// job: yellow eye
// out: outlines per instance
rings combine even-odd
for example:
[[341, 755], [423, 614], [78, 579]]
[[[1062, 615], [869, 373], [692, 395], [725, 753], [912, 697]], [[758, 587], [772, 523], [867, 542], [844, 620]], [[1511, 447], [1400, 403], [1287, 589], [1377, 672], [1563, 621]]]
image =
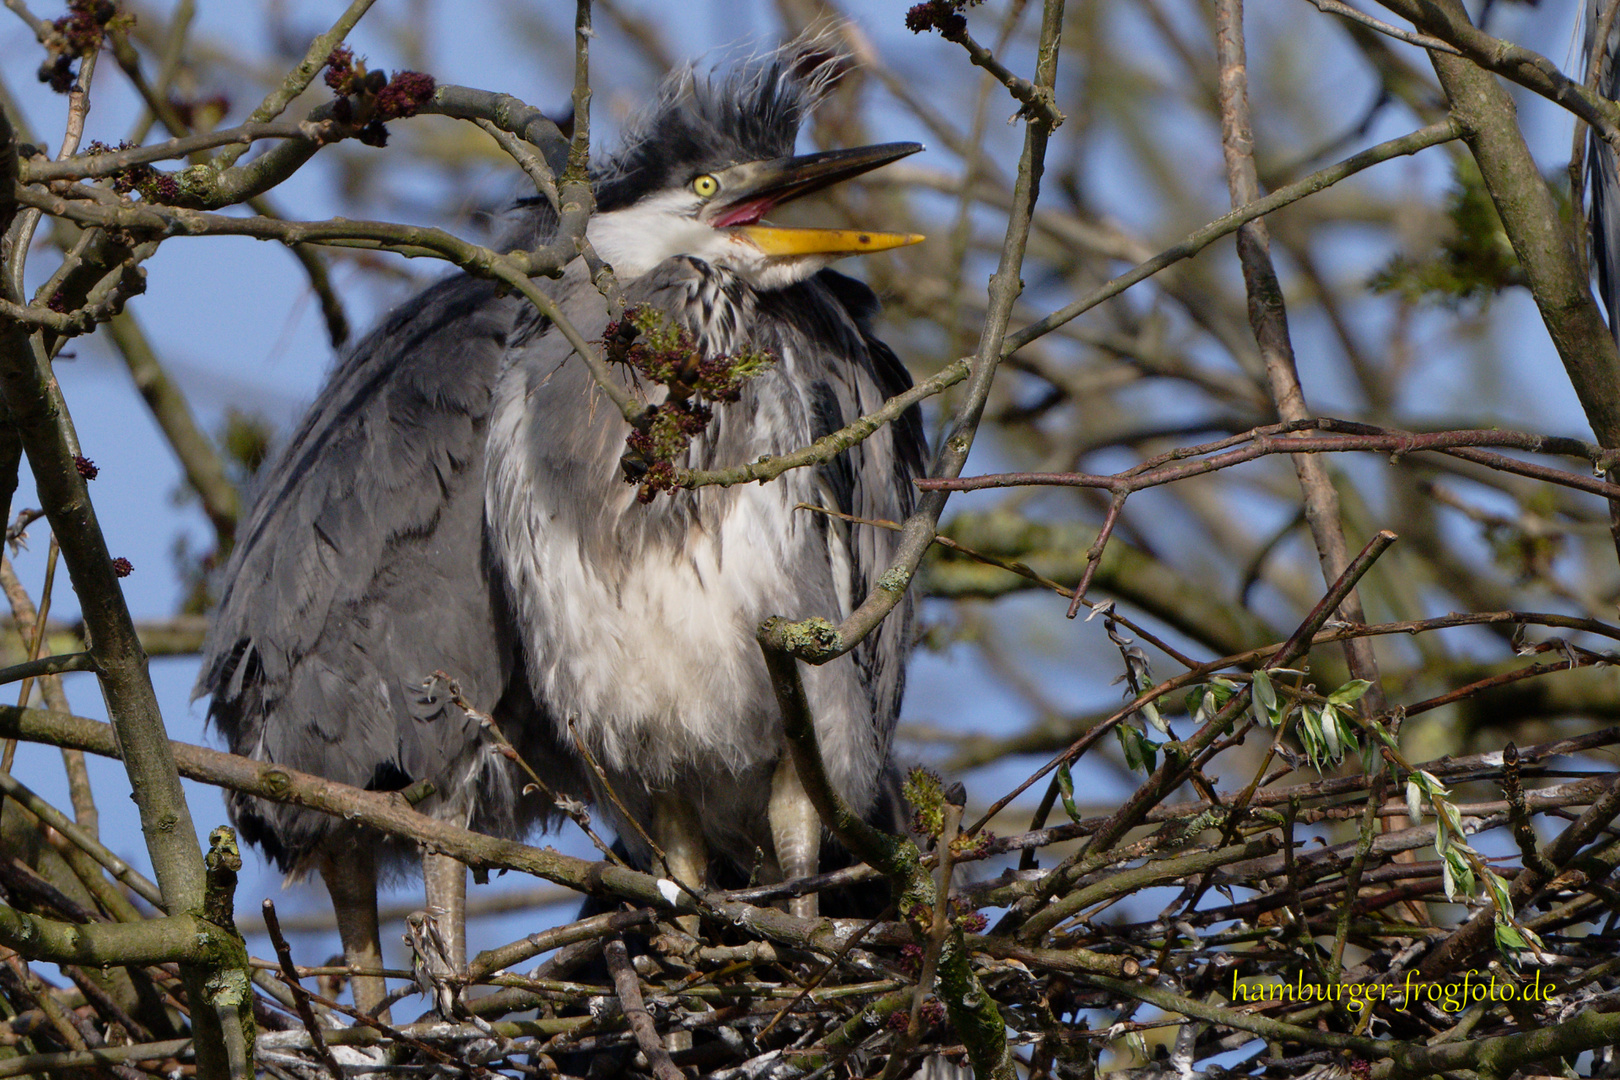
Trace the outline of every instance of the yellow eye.
[[720, 186], [718, 181], [713, 175], [704, 174], [692, 179], [690, 186], [693, 191], [702, 198], [710, 198], [718, 192]]

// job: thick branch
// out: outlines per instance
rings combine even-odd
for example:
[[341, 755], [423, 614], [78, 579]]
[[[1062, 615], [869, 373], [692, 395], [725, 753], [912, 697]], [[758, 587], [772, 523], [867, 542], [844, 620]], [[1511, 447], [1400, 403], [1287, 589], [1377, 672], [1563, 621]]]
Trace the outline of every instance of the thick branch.
[[[1473, 25], [1462, 5], [1454, 0], [1379, 0], [1385, 7], [1411, 22], [1422, 31], [1454, 47], [1461, 57], [1438, 51], [1430, 52], [1438, 70], [1442, 60], [1496, 73], [1564, 107], [1598, 131], [1611, 145], [1620, 140], [1620, 119], [1614, 103], [1567, 76], [1550, 59], [1514, 43], [1494, 37]], [[1448, 76], [1442, 73], [1442, 84]]]
[[[1620, 353], [1602, 318], [1579, 260], [1569, 227], [1524, 140], [1513, 101], [1497, 81], [1477, 64], [1506, 73], [1542, 72], [1547, 62], [1526, 65], [1508, 46], [1472, 28], [1458, 0], [1390, 0], [1385, 4], [1429, 32], [1462, 48], [1469, 59], [1435, 53], [1430, 56], [1451, 105], [1451, 115], [1476, 161], [1549, 333], [1598, 441], [1605, 447], [1620, 448]], [[1555, 99], [1571, 106], [1586, 101], [1586, 88], [1564, 79]], [[1615, 127], [1595, 109], [1575, 110], [1582, 119], [1608, 132]]]
[[96, 967], [111, 965], [149, 965], [178, 962], [204, 964], [219, 962], [220, 945], [227, 936], [218, 927], [191, 915], [164, 916], [133, 923], [95, 923], [79, 924], [50, 920], [0, 905], [0, 943], [32, 960]]

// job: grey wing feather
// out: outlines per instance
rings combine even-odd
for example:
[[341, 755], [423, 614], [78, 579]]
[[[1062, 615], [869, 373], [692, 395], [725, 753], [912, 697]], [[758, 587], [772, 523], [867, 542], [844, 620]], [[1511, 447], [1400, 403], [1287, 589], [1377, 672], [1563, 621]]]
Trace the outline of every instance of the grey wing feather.
[[[1596, 131], [1589, 133], [1589, 157], [1588, 172], [1591, 197], [1590, 223], [1592, 242], [1592, 258], [1597, 270], [1600, 294], [1609, 315], [1611, 330], [1617, 326], [1617, 313], [1620, 309], [1620, 170], [1614, 149]], [[1620, 17], [1611, 26], [1601, 53], [1595, 60], [1598, 67], [1596, 87], [1600, 94], [1611, 99], [1620, 98], [1620, 65], [1616, 61], [1616, 53], [1620, 51]], [[1592, 59], [1603, 4], [1598, 0], [1588, 0], [1586, 16], [1585, 57]]]
[[[396, 313], [343, 361], [266, 479], [227, 569], [223, 599], [208, 642], [196, 692], [213, 694], [209, 713], [233, 751], [365, 788], [392, 789], [426, 778], [443, 794], [425, 808], [490, 831], [513, 833], [524, 825], [510, 769], [481, 744], [476, 723], [427, 680], [436, 669], [452, 675], [475, 707], [512, 719], [514, 741], [536, 729], [499, 588], [493, 588], [482, 541], [482, 474], [491, 389], [514, 319], [515, 304], [497, 298], [490, 284], [459, 276], [433, 287]], [[242, 831], [284, 867], [298, 867], [337, 826], [322, 814], [235, 796], [231, 810]]]
[[[880, 407], [886, 399], [911, 387], [913, 380], [893, 352], [874, 334], [871, 323], [880, 309], [875, 295], [863, 283], [833, 271], [823, 271], [799, 286], [764, 296], [765, 311], [786, 323], [797, 348], [804, 350], [811, 342], [825, 351], [817, 361], [804, 365], [822, 375], [809, 388], [813, 420], [812, 439], [821, 437]], [[887, 427], [820, 468], [823, 485], [840, 512], [860, 519], [903, 522], [915, 508], [916, 494], [912, 481], [925, 473], [927, 446], [919, 408], [913, 406]], [[911, 593], [873, 634], [856, 647], [854, 656], [874, 705], [874, 719], [886, 744], [898, 715], [913, 632], [913, 601]], [[880, 527], [828, 521], [828, 543], [844, 546], [851, 570], [851, 599], [856, 605], [877, 588], [879, 577], [890, 567], [898, 542], [898, 533]]]

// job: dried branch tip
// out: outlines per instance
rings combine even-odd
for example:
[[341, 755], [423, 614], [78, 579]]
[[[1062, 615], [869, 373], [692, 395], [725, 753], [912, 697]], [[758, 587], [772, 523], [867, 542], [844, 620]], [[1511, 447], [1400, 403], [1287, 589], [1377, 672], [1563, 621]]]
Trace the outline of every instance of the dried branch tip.
[[908, 9], [905, 20], [906, 28], [918, 34], [931, 30], [937, 30], [948, 39], [954, 40], [964, 35], [967, 27], [964, 11], [978, 5], [983, 0], [927, 0]]
[[413, 116], [431, 99], [436, 87], [435, 79], [431, 75], [412, 71], [399, 71], [391, 78], [382, 70], [368, 70], [363, 58], [357, 58], [348, 46], [339, 44], [328, 57], [324, 80], [339, 98], [334, 114], [339, 122], [357, 127], [356, 137], [368, 145], [383, 146], [388, 142], [385, 121]]

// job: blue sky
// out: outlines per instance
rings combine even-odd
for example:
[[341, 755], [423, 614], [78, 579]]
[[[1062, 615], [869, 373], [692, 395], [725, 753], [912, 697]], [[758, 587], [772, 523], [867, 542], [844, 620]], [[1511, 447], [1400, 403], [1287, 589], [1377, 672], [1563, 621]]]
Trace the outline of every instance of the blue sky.
[[[252, 240], [171, 241], [148, 265], [149, 291], [133, 305], [206, 429], [216, 431], [229, 408], [245, 408], [289, 427], [318, 388], [333, 356], [302, 278], [286, 251]], [[136, 618], [161, 619], [174, 611], [180, 592], [171, 552], [178, 535], [206, 547], [207, 525], [194, 507], [173, 505], [180, 472], [118, 361], [90, 339], [57, 367], [87, 456], [102, 467], [92, 492], [112, 550], [137, 566], [124, 588]], [[503, 90], [553, 111], [563, 105], [572, 76], [563, 54], [534, 46], [516, 13], [572, 6], [505, 3], [410, 3], [383, 0], [353, 39], [357, 51], [390, 70], [404, 64], [402, 42], [382, 25], [422, 9], [431, 21], [429, 69], [441, 80]], [[1586, 428], [1528, 297], [1515, 293], [1496, 302], [1492, 323], [1504, 399], [1516, 402], [1515, 426], [1584, 435]], [[1027, 718], [1019, 698], [974, 668], [968, 649], [918, 657], [906, 716], [984, 730], [1005, 730]], [[1057, 601], [1025, 597], [1001, 609], [1027, 624], [1027, 641], [1063, 641], [1040, 666], [1054, 697], [1070, 708], [1118, 700], [1101, 628], [1064, 623]], [[771, 45], [776, 24], [762, 4], [626, 4], [667, 31], [672, 51], [682, 59]], [[906, 2], [860, 4], [859, 22], [895, 69], [922, 82], [942, 69], [967, 72], [954, 45], [910, 35], [900, 26]], [[614, 123], [648, 94], [655, 75], [642, 64], [626, 62], [622, 38], [598, 15], [596, 130], [610, 139]], [[0, 13], [0, 54], [7, 83], [46, 142], [56, 146], [64, 103], [32, 80], [38, 50], [21, 22]], [[1562, 63], [1570, 54], [1574, 3], [1545, 0], [1541, 8], [1506, 7], [1498, 29]], [[275, 64], [258, 4], [201, 1], [196, 30]], [[134, 863], [146, 862], [120, 765], [97, 762], [93, 768], [107, 842]], [[159, 658], [151, 673], [174, 737], [203, 743], [202, 709], [188, 700], [196, 662]], [[1155, 237], [1153, 204], [1140, 200], [1124, 154], [1105, 150], [1094, 161], [1098, 192], [1120, 219]], [[137, 109], [122, 77], [110, 62], [102, 66], [88, 136], [115, 143], [127, 131]], [[1549, 171], [1569, 154], [1570, 119], [1537, 98], [1518, 96], [1533, 148]], [[333, 170], [317, 163], [276, 193], [279, 203], [313, 219], [342, 211]], [[1432, 365], [1415, 403], [1448, 416], [1478, 396], [1461, 361]], [[333, 271], [358, 331], [370, 325], [382, 308], [405, 297], [410, 285], [360, 285], [350, 263]], [[286, 891], [255, 863], [244, 876], [237, 909], [250, 912], [265, 895], [289, 909], [325, 905], [324, 896], [306, 887]], [[1444, 182], [1444, 163], [1434, 157], [1385, 165], [1369, 183], [1410, 187], [1416, 198]], [[467, 205], [496, 204], [519, 187], [515, 171], [492, 165], [463, 178]], [[17, 774], [65, 806], [55, 751], [24, 746]], [[1255, 41], [1296, 31], [1298, 0], [1249, 3]], [[430, 202], [444, 195], [445, 172], [425, 170], [388, 176], [388, 187], [402, 200]], [[874, 141], [928, 138], [915, 121], [887, 101], [875, 110]], [[1189, 120], [1189, 168], [1209, 168], [1213, 205], [1222, 198], [1217, 147]], [[1319, 73], [1318, 92], [1363, 106], [1364, 74], [1327, 66]], [[472, 948], [504, 942], [535, 926], [531, 915], [474, 926]], [[217, 791], [192, 787], [190, 804], [200, 833], [225, 820]], [[1341, 253], [1346, 273], [1377, 266], [1384, 252], [1347, 233]], [[338, 4], [283, 3], [300, 32], [317, 33]], [[72, 675], [68, 690], [76, 712], [104, 716], [93, 679]], [[1308, 384], [1315, 389], [1313, 352], [1328, 335], [1307, 318], [1297, 326]], [[35, 526], [32, 549], [17, 560], [30, 586], [42, 580], [45, 529]], [[301, 960], [313, 962], [336, 950], [330, 939], [295, 942]], [[1012, 765], [975, 780], [977, 790], [998, 791], [1017, 776]], [[54, 615], [73, 618], [74, 599], [64, 586], [54, 600]], [[570, 829], [557, 842], [567, 852], [589, 854], [589, 846]], [[983, 447], [967, 471], [994, 467], [994, 447]], [[26, 475], [14, 506], [37, 505]], [[1398, 134], [1399, 116], [1368, 136], [1374, 140]], [[234, 95], [233, 122], [252, 102]], [[437, 267], [415, 264], [408, 272], [432, 278]], [[1076, 654], [1096, 662], [1077, 675]], [[34, 266], [49, 268], [49, 253], [39, 253]], [[36, 0], [37, 14], [56, 13]]]

